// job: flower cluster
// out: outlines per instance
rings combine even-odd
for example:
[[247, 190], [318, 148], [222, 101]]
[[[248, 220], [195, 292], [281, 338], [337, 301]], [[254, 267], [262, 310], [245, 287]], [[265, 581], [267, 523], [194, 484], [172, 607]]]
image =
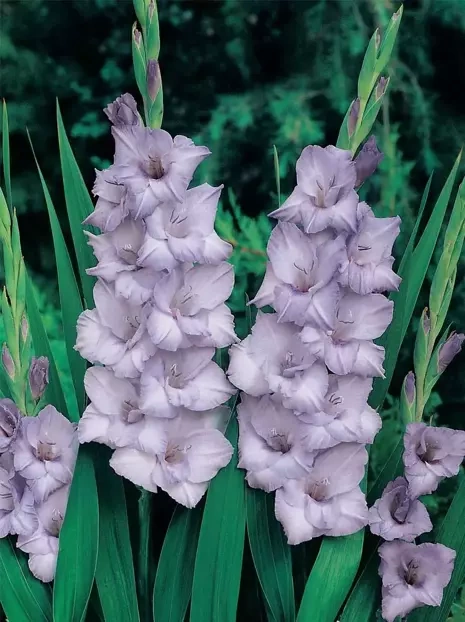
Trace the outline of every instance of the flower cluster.
[[[17, 534], [17, 546], [29, 555], [29, 567], [34, 576], [46, 583], [54, 579], [58, 550], [58, 535], [63, 522], [77, 453], [78, 443], [76, 426], [70, 422], [50, 404], [42, 409], [36, 417], [25, 417], [11, 399], [0, 399], [0, 537]], [[47, 370], [40, 358], [31, 365], [30, 384], [34, 401], [40, 397], [40, 385]]]
[[367, 524], [368, 512], [364, 495], [360, 487], [368, 457], [365, 445], [372, 442], [381, 425], [380, 417], [367, 403], [373, 377], [382, 376], [384, 349], [372, 342], [385, 331], [392, 318], [392, 303], [381, 293], [398, 288], [400, 279], [393, 271], [392, 247], [399, 230], [399, 218], [377, 218], [367, 204], [360, 201], [355, 189], [376, 166], [381, 156], [370, 141], [370, 151], [362, 156], [377, 159], [373, 166], [363, 166], [369, 172], [358, 171], [350, 152], [333, 147], [307, 146], [297, 162], [297, 186], [285, 203], [270, 215], [278, 219], [267, 246], [268, 262], [264, 280], [253, 302], [260, 308], [270, 305], [275, 313], [259, 312], [251, 333], [242, 343], [231, 346], [228, 378], [243, 392], [238, 410], [240, 467], [246, 469], [249, 486], [276, 492], [275, 513], [285, 530], [289, 544], [297, 544], [320, 535], [338, 536], [354, 533]]
[[442, 479], [456, 475], [465, 454], [465, 432], [428, 426], [422, 423], [409, 423], [404, 438], [404, 477], [399, 477], [387, 485], [382, 495], [369, 510], [370, 531], [387, 541], [379, 549], [381, 560], [379, 571], [382, 581], [382, 613], [385, 620], [392, 622], [399, 616], [403, 617], [416, 608], [424, 605], [437, 606], [441, 604], [443, 590], [450, 580], [456, 552], [440, 544], [414, 544], [414, 539], [424, 533], [432, 530], [432, 525], [426, 508], [417, 497], [434, 492]]
[[188, 189], [196, 168], [211, 152], [183, 136], [171, 137], [167, 131], [143, 127], [134, 98], [125, 94], [104, 110], [111, 121], [115, 147], [114, 165], [98, 173], [93, 193], [98, 197], [95, 209], [85, 222], [101, 229], [101, 235], [88, 234], [89, 242], [99, 263], [87, 272], [97, 277], [94, 293], [95, 309], [85, 311], [78, 320], [76, 349], [90, 362], [101, 365], [89, 368], [84, 380], [90, 402], [79, 424], [80, 442], [97, 441], [114, 449], [110, 464], [116, 472], [149, 491], [164, 490], [178, 502], [188, 507], [195, 506], [207, 489], [208, 483], [232, 457], [232, 447], [223, 435], [228, 419], [228, 410], [221, 406], [236, 392], [218, 365], [212, 361], [216, 348], [223, 348], [236, 341], [233, 317], [225, 302], [233, 288], [234, 276], [232, 266], [225, 261], [233, 249], [214, 232], [214, 220], [222, 188], [204, 184]]

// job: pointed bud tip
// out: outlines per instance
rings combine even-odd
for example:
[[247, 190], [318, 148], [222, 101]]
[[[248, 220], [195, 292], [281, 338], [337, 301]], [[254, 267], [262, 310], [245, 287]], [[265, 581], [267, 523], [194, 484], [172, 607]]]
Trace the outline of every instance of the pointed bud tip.
[[437, 365], [438, 373], [442, 373], [452, 361], [456, 355], [460, 353], [465, 336], [464, 334], [453, 332], [441, 347], [439, 351]]
[[150, 98], [153, 102], [156, 98], [161, 86], [161, 77], [159, 64], [156, 59], [150, 59], [147, 64], [147, 90]]
[[353, 135], [358, 121], [360, 109], [360, 102], [359, 97], [352, 102], [351, 107], [349, 113], [348, 125], [348, 129], [349, 137]]
[[422, 315], [422, 325], [424, 333], [426, 334], [430, 333], [431, 323], [430, 317], [428, 312], [428, 308], [425, 308]]
[[414, 403], [416, 395], [416, 381], [414, 373], [410, 371], [405, 378], [404, 383], [405, 396], [410, 406]]
[[32, 398], [36, 401], [41, 398], [49, 382], [49, 361], [47, 357], [42, 356], [37, 358], [33, 356], [30, 367], [28, 379]]
[[381, 76], [376, 87], [375, 93], [375, 97], [378, 101], [385, 93], [387, 89], [387, 87], [389, 83], [389, 78], [384, 78], [386, 77]]
[[14, 380], [15, 374], [15, 365], [8, 347], [6, 344], [3, 344], [2, 351], [2, 362], [5, 370], [10, 378]]

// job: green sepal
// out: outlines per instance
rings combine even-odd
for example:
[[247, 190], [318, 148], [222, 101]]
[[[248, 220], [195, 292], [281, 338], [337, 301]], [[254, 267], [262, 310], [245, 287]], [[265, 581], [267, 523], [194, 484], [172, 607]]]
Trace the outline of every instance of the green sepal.
[[429, 350], [430, 335], [431, 333], [428, 327], [430, 322], [428, 314], [428, 308], [424, 308], [421, 315], [417, 332], [414, 349], [414, 367], [416, 375], [420, 378], [424, 378], [429, 360], [428, 352]]
[[336, 145], [338, 148], [348, 150], [350, 147], [350, 138], [348, 128], [348, 124], [352, 103], [351, 103], [348, 108], [340, 129], [337, 140]]
[[387, 64], [393, 51], [403, 13], [403, 5], [401, 5], [397, 12], [395, 12], [392, 16], [381, 43], [378, 55], [378, 58], [375, 65], [375, 71], [379, 74], [383, 71]]
[[439, 352], [441, 348], [447, 340], [449, 336], [451, 326], [449, 325], [440, 338], [433, 352], [427, 368], [424, 386], [424, 399], [425, 405], [429, 398], [433, 389], [439, 378], [443, 374], [439, 370], [438, 360], [439, 356]]
[[276, 188], [277, 195], [278, 209], [280, 206], [281, 189], [280, 178], [280, 172], [279, 155], [277, 150], [276, 145], [273, 145], [273, 156], [274, 168]]
[[11, 227], [11, 220], [10, 213], [5, 196], [1, 188], [0, 189], [0, 222], [2, 226], [2, 234], [1, 232], [2, 238], [10, 231]]
[[140, 34], [140, 42], [136, 44], [136, 38], [137, 24], [134, 22], [132, 30], [132, 51], [134, 70], [137, 85], [141, 94], [145, 101], [147, 99], [146, 76], [146, 54], [142, 37]]
[[22, 320], [25, 310], [26, 300], [26, 278], [24, 261], [21, 255], [18, 266], [18, 275], [16, 295], [16, 304], [14, 312], [15, 314], [15, 321], [20, 328]]
[[374, 123], [375, 122], [384, 98], [389, 90], [390, 78], [387, 79], [383, 95], [381, 97], [377, 97], [376, 89], [373, 90], [363, 115], [359, 129], [355, 133], [351, 141], [351, 147], [352, 153], [355, 153], [358, 148], [368, 135], [371, 130]]
[[407, 395], [406, 388], [407, 376], [405, 376], [402, 386], [400, 397], [400, 401], [399, 406], [401, 418], [404, 424], [407, 425], [407, 424], [415, 421], [416, 405], [416, 390], [414, 390], [414, 398], [412, 402], [410, 402]]
[[148, 126], [153, 129], [157, 129], [161, 128], [163, 117], [164, 110], [163, 105], [163, 88], [160, 82], [160, 87], [156, 98], [152, 105], [150, 106], [148, 116]]
[[5, 186], [6, 190], [7, 202], [11, 209], [13, 204], [11, 180], [10, 159], [9, 132], [8, 115], [6, 101], [3, 99], [2, 138], [2, 151], [3, 167]]
[[145, 38], [146, 56], [147, 61], [153, 59], [158, 60], [160, 51], [160, 37], [158, 13], [157, 5], [155, 0], [150, 0], [147, 7], [146, 22], [146, 34]]
[[5, 275], [5, 282], [12, 305], [14, 307], [16, 303], [16, 288], [15, 265], [14, 257], [12, 251], [10, 242], [7, 240], [3, 246], [3, 259]]
[[146, 21], [146, 1], [144, 0], [133, 0], [134, 8], [137, 18], [141, 27], [145, 29]]
[[6, 288], [3, 288], [1, 303], [1, 308], [5, 332], [6, 340], [12, 358], [15, 363], [16, 364], [19, 359], [19, 352], [12, 310], [11, 309], [8, 298]]
[[378, 29], [373, 33], [365, 53], [358, 81], [358, 96], [362, 102], [367, 102], [369, 98], [377, 78], [376, 70], [375, 69], [377, 61], [378, 44], [379, 36], [379, 31]]

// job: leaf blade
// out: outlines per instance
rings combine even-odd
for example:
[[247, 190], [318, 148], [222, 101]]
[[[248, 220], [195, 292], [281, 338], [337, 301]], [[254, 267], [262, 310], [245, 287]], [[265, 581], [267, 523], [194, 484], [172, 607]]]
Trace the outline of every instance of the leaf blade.
[[85, 617], [94, 579], [97, 563], [99, 531], [99, 512], [96, 482], [90, 446], [82, 445], [79, 450], [68, 502], [67, 509], [59, 540], [59, 550], [53, 594], [53, 622], [83, 622]]
[[153, 597], [153, 611], [155, 620], [163, 620], [163, 622], [183, 622], [191, 596], [195, 561], [202, 517], [201, 508], [188, 509], [178, 505], [174, 513], [167, 531], [160, 556], [155, 581]]
[[78, 269], [83, 290], [85, 302], [88, 308], [93, 307], [93, 287], [94, 279], [86, 274], [86, 269], [91, 267], [95, 263], [93, 253], [86, 240], [84, 230], [93, 231], [92, 227], [83, 227], [82, 222], [93, 211], [93, 204], [86, 187], [68, 139], [60, 111], [59, 105], [57, 100], [57, 122], [61, 165], [66, 206], [78, 265]]
[[272, 616], [276, 622], [293, 622], [295, 615], [294, 589], [292, 573], [292, 564], [290, 548], [286, 541], [280, 525], [274, 516], [274, 495], [247, 487], [246, 494], [247, 526], [248, 537], [253, 560], [262, 591]]
[[220, 619], [224, 622], [235, 622], [241, 574], [245, 532], [245, 491], [243, 474], [237, 469], [237, 445], [238, 429], [236, 417], [233, 413], [225, 436], [233, 444], [234, 454], [229, 465], [219, 472], [210, 485], [201, 526], [197, 553], [195, 563], [190, 618], [191, 622], [216, 622]]

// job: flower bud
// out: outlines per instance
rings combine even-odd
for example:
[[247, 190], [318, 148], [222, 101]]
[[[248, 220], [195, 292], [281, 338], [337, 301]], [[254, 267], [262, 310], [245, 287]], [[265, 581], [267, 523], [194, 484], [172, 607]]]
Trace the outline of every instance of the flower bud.
[[380, 77], [379, 81], [376, 87], [375, 96], [376, 100], [378, 100], [385, 94], [388, 84], [389, 80], [388, 79], [384, 77]]
[[142, 37], [141, 33], [138, 29], [134, 27], [133, 32], [133, 38], [135, 43], [137, 47], [140, 47], [142, 39]]
[[29, 326], [28, 321], [25, 315], [23, 314], [21, 321], [21, 335], [23, 343], [26, 342], [29, 332]]
[[407, 375], [405, 379], [404, 390], [405, 388], [405, 395], [409, 405], [411, 405], [414, 403], [416, 395], [416, 384], [414, 372], [410, 371]]
[[2, 361], [4, 368], [11, 379], [14, 379], [15, 375], [15, 365], [7, 345], [3, 343], [2, 354]]
[[107, 106], [104, 110], [104, 112], [113, 125], [121, 127], [122, 126], [132, 126], [141, 125], [141, 119], [137, 109], [137, 104], [133, 96], [127, 93], [125, 93], [119, 97], [112, 103]]
[[152, 58], [147, 64], [147, 91], [150, 98], [153, 102], [155, 100], [160, 89], [161, 83], [161, 77], [159, 65], [158, 61]]
[[357, 176], [356, 183], [356, 187], [361, 186], [367, 178], [371, 176], [376, 171], [378, 164], [382, 161], [384, 154], [378, 149], [375, 136], [372, 135], [365, 143], [354, 161]]
[[6, 398], [4, 399], [0, 399], [0, 453], [2, 453], [8, 449], [10, 445], [14, 440], [18, 431], [22, 414], [11, 399]]
[[430, 332], [431, 324], [430, 316], [429, 316], [427, 307], [425, 309], [422, 316], [422, 325], [424, 333], [427, 334]]
[[34, 357], [33, 356], [29, 371], [29, 384], [32, 397], [35, 401], [41, 398], [49, 382], [49, 359], [43, 356], [38, 358]]
[[348, 125], [348, 129], [349, 137], [353, 135], [357, 124], [360, 110], [360, 102], [359, 97], [352, 102], [349, 114]]
[[438, 373], [442, 373], [462, 349], [462, 344], [465, 339], [465, 335], [453, 332], [439, 350], [437, 364]]

